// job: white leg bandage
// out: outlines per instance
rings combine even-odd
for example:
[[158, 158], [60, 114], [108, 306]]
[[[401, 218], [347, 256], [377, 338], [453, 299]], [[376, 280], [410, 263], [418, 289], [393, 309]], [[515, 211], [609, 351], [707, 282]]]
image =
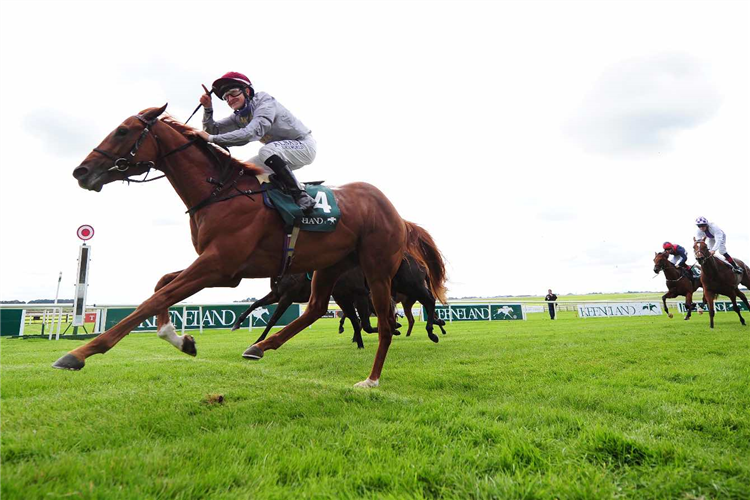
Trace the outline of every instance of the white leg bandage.
[[379, 380], [373, 380], [369, 378], [365, 380], [354, 385], [356, 386], [353, 387], [365, 388], [369, 388], [378, 387], [379, 383]]
[[167, 341], [173, 345], [177, 348], [181, 350], [183, 342], [183, 337], [176, 334], [176, 329], [171, 321], [158, 330], [157, 335], [162, 339]]

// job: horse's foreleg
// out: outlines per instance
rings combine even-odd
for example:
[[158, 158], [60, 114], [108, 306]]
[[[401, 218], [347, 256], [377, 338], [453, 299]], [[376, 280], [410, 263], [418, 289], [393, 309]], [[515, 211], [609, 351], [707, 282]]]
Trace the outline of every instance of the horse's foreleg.
[[362, 330], [369, 334], [377, 332], [377, 329], [372, 327], [370, 317], [371, 312], [369, 294], [363, 295], [357, 297], [354, 302], [354, 306], [358, 314]]
[[673, 314], [669, 313], [668, 307], [667, 304], [666, 299], [674, 297], [674, 295], [671, 295], [671, 291], [669, 291], [663, 295], [662, 298], [663, 303], [664, 307], [666, 313], [670, 319], [673, 318]]
[[131, 331], [146, 319], [159, 313], [163, 322], [166, 312], [170, 306], [193, 295], [204, 288], [211, 286], [216, 286], [226, 279], [218, 271], [217, 259], [207, 256], [203, 254], [189, 267], [180, 273], [142, 304], [132, 313], [109, 330], [93, 339], [86, 344], [70, 352], [59, 359], [52, 365], [56, 368], [78, 370], [84, 367], [86, 358], [93, 355], [105, 353]]
[[353, 332], [352, 342], [356, 343], [359, 349], [363, 349], [364, 347], [361, 331], [362, 331], [361, 323], [353, 303], [348, 297], [344, 298], [338, 298], [334, 297], [334, 299], [351, 323], [354, 333]]
[[266, 326], [261, 336], [257, 339], [255, 343], [261, 342], [267, 337], [268, 333], [286, 311], [292, 303], [291, 295], [286, 296], [282, 296], [278, 303], [274, 313], [268, 321]]
[[684, 319], [688, 321], [691, 317], [693, 305], [692, 298], [693, 292], [687, 292], [686, 295], [686, 300], [685, 305], [687, 312], [687, 313]]
[[710, 328], [714, 328], [714, 317], [715, 313], [714, 304], [714, 300], [715, 298], [713, 293], [708, 290], [704, 287], [704, 301], [708, 304], [709, 310], [710, 324]]
[[307, 307], [302, 315], [280, 331], [275, 333], [259, 343], [253, 345], [243, 353], [243, 357], [250, 359], [261, 359], [265, 350], [277, 349], [294, 336], [325, 314], [333, 287], [341, 274], [352, 267], [353, 263], [348, 259], [330, 267], [322, 270], [316, 270], [313, 276], [311, 297]]
[[[181, 336], [177, 335], [175, 327], [171, 322], [168, 309], [156, 312], [157, 324], [157, 336], [170, 343], [181, 351], [193, 356], [197, 355], [197, 351], [194, 339], [192, 335], [186, 334]], [[157, 292], [172, 281], [184, 271], [177, 271], [163, 276], [157, 283], [153, 292]]]
[[244, 321], [256, 308], [277, 303], [280, 299], [279, 295], [273, 290], [271, 292], [259, 300], [255, 302], [239, 316], [232, 327], [232, 331], [239, 329]]

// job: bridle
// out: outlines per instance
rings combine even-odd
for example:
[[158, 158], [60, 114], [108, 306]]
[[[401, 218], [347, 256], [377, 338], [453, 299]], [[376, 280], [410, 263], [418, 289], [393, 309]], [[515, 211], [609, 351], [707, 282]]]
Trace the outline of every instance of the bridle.
[[[701, 264], [708, 259], [714, 257], [712, 256], [709, 251], [708, 255], [705, 255], [703, 251], [699, 245], [699, 250], [694, 250], [696, 260]], [[697, 242], [696, 240], [696, 245], [700, 244], [705, 245], [707, 250], [708, 248], [706, 244], [705, 244], [704, 240], [698, 240]], [[699, 256], [700, 253], [700, 258]]]
[[[153, 125], [158, 121], [158, 116], [151, 120], [147, 120], [141, 115], [134, 116], [146, 126], [134, 143], [126, 157], [120, 157], [110, 152], [97, 148], [92, 149], [113, 161], [113, 165], [107, 171], [125, 172], [132, 167], [146, 167], [146, 176], [139, 180], [129, 178], [123, 179], [127, 182], [145, 183], [160, 179], [166, 176], [165, 174], [146, 180], [151, 169], [158, 169], [158, 163], [171, 155], [184, 150], [194, 144], [198, 139], [194, 138], [163, 155], [161, 153], [161, 144], [156, 134], [152, 132]], [[233, 171], [229, 165], [229, 158], [224, 165], [213, 150], [209, 150], [220, 170], [220, 179], [215, 179], [210, 177], [205, 180], [215, 186], [213, 192], [199, 203], [190, 208], [185, 212], [191, 215], [208, 205], [217, 202], [226, 201], [238, 196], [246, 196], [252, 200], [251, 194], [262, 193], [265, 189], [256, 191], [248, 190], [240, 190], [237, 186], [238, 181], [243, 176], [244, 172], [241, 168], [233, 181]], [[157, 156], [155, 160], [133, 162], [140, 146], [150, 131], [157, 147]], [[225, 189], [235, 190], [235, 193], [225, 196], [220, 196]], [[229, 153], [228, 149], [218, 146], [224, 149]]]
[[[182, 145], [163, 155], [161, 153], [161, 145], [157, 135], [151, 131], [152, 127], [158, 120], [158, 116], [151, 120], [147, 120], [141, 115], [135, 115], [136, 118], [145, 125], [143, 130], [129, 151], [126, 156], [118, 156], [110, 152], [95, 147], [93, 151], [98, 153], [113, 161], [113, 165], [107, 171], [125, 172], [132, 167], [139, 168], [146, 167], [146, 178], [151, 169], [158, 169], [157, 165], [159, 161], [173, 154], [183, 150], [194, 144], [197, 139], [193, 139]], [[157, 147], [157, 159], [155, 160], [133, 162], [140, 146], [150, 131]], [[146, 180], [145, 178], [141, 180], [126, 178], [126, 182], [134, 182], [138, 183], [149, 182], [163, 178], [166, 175], [162, 175]]]

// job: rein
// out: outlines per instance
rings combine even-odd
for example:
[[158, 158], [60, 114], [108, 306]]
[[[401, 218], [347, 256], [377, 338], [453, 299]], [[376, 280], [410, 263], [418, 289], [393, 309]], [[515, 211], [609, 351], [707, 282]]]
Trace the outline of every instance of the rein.
[[[184, 150], [196, 143], [198, 139], [194, 138], [163, 155], [161, 153], [161, 144], [156, 134], [151, 131], [154, 124], [158, 121], [158, 117], [148, 121], [140, 115], [135, 115], [137, 119], [145, 125], [143, 130], [126, 156], [119, 157], [112, 153], [98, 148], [92, 150], [113, 161], [113, 166], [108, 171], [126, 172], [132, 167], [146, 167], [145, 177], [141, 179], [125, 178], [125, 182], [143, 183], [157, 180], [166, 177], [166, 173], [147, 180], [151, 169], [157, 169], [160, 161], [174, 154]], [[204, 207], [213, 203], [224, 201], [240, 196], [246, 196], [252, 200], [251, 195], [265, 192], [266, 188], [255, 191], [251, 190], [241, 190], [237, 187], [237, 183], [244, 174], [244, 170], [240, 169], [235, 179], [231, 180], [234, 172], [230, 166], [231, 154], [227, 148], [217, 144], [229, 154], [225, 165], [210, 147], [208, 149], [221, 172], [219, 180], [210, 177], [206, 179], [207, 182], [216, 186], [212, 193], [200, 202], [184, 212], [192, 215]], [[155, 161], [143, 161], [133, 162], [139, 148], [150, 131], [157, 146], [158, 156]], [[236, 190], [232, 195], [221, 198], [219, 196], [226, 188]]]

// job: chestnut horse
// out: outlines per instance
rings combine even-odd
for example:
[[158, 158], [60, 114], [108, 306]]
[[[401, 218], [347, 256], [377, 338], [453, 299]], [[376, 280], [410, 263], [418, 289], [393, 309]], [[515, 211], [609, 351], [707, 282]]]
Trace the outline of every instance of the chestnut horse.
[[750, 270], [747, 265], [738, 259], [734, 259], [737, 265], [744, 270], [742, 274], [736, 274], [730, 266], [720, 262], [708, 249], [704, 239], [694, 239], [694, 248], [695, 257], [702, 267], [701, 279], [703, 290], [704, 300], [709, 304], [710, 327], [714, 329], [714, 317], [715, 313], [714, 302], [717, 295], [721, 294], [729, 297], [742, 325], [746, 325], [736, 301], [738, 295], [750, 311], [750, 305], [746, 296], [739, 288], [740, 283], [750, 288]]
[[670, 319], [674, 316], [669, 312], [666, 301], [667, 298], [674, 298], [680, 296], [686, 296], [685, 306], [687, 313], [684, 319], [688, 321], [695, 306], [692, 300], [693, 293], [702, 286], [699, 278], [689, 277], [680, 269], [668, 259], [669, 254], [667, 252], [655, 253], [654, 264], [654, 273], [657, 274], [663, 270], [666, 280], [666, 284], [668, 288], [668, 292], [662, 296], [663, 303], [665, 310]]
[[[236, 287], [243, 278], [271, 277], [280, 274], [284, 236], [283, 222], [275, 211], [265, 207], [258, 192], [260, 184], [255, 175], [262, 172], [258, 167], [235, 160], [215, 147], [192, 137], [193, 129], [169, 117], [160, 118], [167, 105], [160, 108], [149, 108], [138, 115], [129, 117], [110, 133], [72, 172], [81, 188], [99, 192], [106, 183], [130, 178], [156, 168], [164, 174], [188, 209], [192, 239], [198, 258], [184, 270], [167, 274], [157, 284], [155, 293], [114, 327], [57, 360], [55, 368], [81, 370], [89, 356], [105, 353], [145, 319], [156, 315], [159, 336], [187, 354], [196, 355], [195, 340], [190, 335], [178, 336], [168, 314], [168, 307], [208, 287]], [[445, 269], [441, 254], [429, 234], [417, 225], [403, 220], [389, 200], [374, 186], [364, 183], [350, 183], [334, 190], [341, 212], [341, 218], [334, 232], [300, 232], [295, 255], [288, 272], [297, 273], [315, 270], [309, 306], [301, 316], [280, 331], [247, 349], [243, 356], [252, 359], [261, 359], [265, 351], [277, 349], [325, 313], [332, 288], [341, 274], [359, 263], [369, 283], [378, 320], [379, 343], [370, 376], [356, 386], [373, 388], [378, 384], [391, 340], [390, 319], [393, 315], [390, 296], [391, 282], [407, 250], [428, 270], [436, 297], [444, 297]]]

